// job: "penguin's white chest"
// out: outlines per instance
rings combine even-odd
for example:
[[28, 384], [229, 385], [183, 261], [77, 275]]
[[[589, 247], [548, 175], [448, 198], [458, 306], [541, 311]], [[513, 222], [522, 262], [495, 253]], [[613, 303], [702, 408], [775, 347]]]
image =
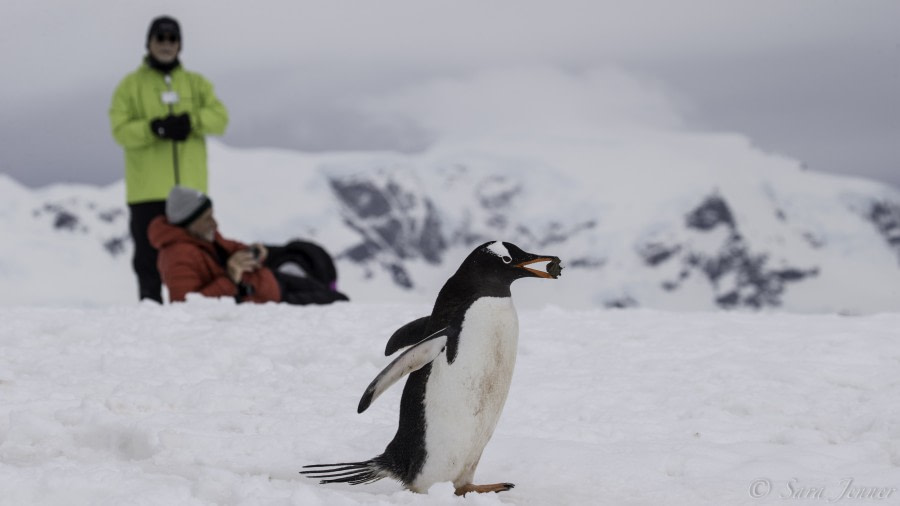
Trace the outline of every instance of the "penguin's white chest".
[[516, 359], [518, 335], [518, 319], [511, 298], [483, 297], [474, 302], [465, 315], [459, 337], [457, 354], [452, 364], [447, 363], [446, 351], [433, 362], [425, 393], [425, 440], [427, 453], [426, 462], [415, 484], [426, 488], [437, 481], [453, 481], [458, 487], [470, 482], [483, 450], [493, 433], [506, 400]]

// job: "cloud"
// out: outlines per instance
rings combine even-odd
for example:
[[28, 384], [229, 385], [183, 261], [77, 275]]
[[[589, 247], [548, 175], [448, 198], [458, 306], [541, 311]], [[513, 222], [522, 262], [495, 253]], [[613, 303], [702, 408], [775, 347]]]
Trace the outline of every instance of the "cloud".
[[[0, 12], [0, 55], [7, 78], [0, 82], [1, 97], [33, 95], [112, 81], [137, 64], [144, 48], [144, 37], [151, 17], [165, 13], [175, 15], [184, 27], [185, 59], [212, 74], [277, 65], [288, 67], [329, 61], [333, 66], [402, 65], [463, 69], [489, 68], [498, 65], [561, 64], [584, 68], [616, 62], [653, 59], [704, 58], [714, 55], [761, 52], [808, 45], [840, 47], [858, 43], [863, 39], [894, 43], [900, 4], [886, 0], [869, 0], [864, 10], [849, 2], [831, 2], [824, 6], [820, 0], [729, 2], [706, 0], [621, 2], [614, 0], [494, 0], [487, 2], [476, 0], [317, 1], [265, 0], [250, 3], [231, 0], [161, 0], [149, 4], [106, 0], [48, 0], [39, 2], [4, 2]], [[53, 79], [34, 79], [48, 68], [53, 70]]]
[[621, 128], [679, 128], [682, 124], [679, 101], [650, 79], [643, 79], [613, 66], [581, 72], [571, 72], [549, 67], [515, 67], [476, 72], [462, 78], [442, 78], [429, 80], [383, 96], [367, 97], [360, 106], [366, 114], [385, 122], [403, 124], [415, 123], [438, 137], [461, 138], [494, 134], [548, 135], [588, 130], [594, 131]]
[[[148, 22], [163, 12], [180, 19], [185, 35], [184, 65], [211, 78], [233, 115], [226, 142], [241, 146], [270, 146], [309, 150], [381, 149], [420, 150], [439, 136], [515, 130], [551, 132], [561, 126], [661, 125], [669, 129], [685, 122], [711, 130], [737, 130], [761, 138], [770, 133], [772, 148], [785, 149], [816, 166], [835, 166], [832, 153], [801, 152], [809, 143], [791, 141], [804, 134], [829, 146], [854, 145], [851, 138], [882, 132], [883, 141], [861, 153], [845, 150], [844, 159], [860, 160], [873, 153], [885, 154], [869, 163], [896, 173], [895, 120], [880, 120], [869, 108], [848, 114], [834, 105], [864, 100], [888, 111], [897, 98], [896, 75], [868, 69], [890, 69], [897, 52], [900, 1], [868, 0], [864, 9], [852, 2], [758, 0], [743, 2], [649, 0], [629, 3], [612, 0], [455, 0], [311, 1], [161, 0], [151, 3], [49, 0], [38, 2], [5, 2], [0, 8], [0, 57], [5, 74], [0, 83], [0, 111], [8, 121], [0, 131], [4, 153], [0, 167], [34, 183], [36, 174], [67, 179], [103, 172], [115, 178], [122, 154], [110, 143], [105, 118], [109, 97], [117, 82], [141, 61]], [[861, 91], [812, 71], [810, 53], [858, 83], [884, 83]], [[646, 76], [653, 76], [697, 103], [701, 118], [683, 115], [684, 102]], [[784, 89], [802, 88], [802, 100], [788, 100]], [[796, 107], [807, 102], [819, 113], [803, 115]], [[833, 134], [822, 131], [822, 125], [850, 125]], [[783, 60], [778, 68], [751, 63]], [[838, 97], [816, 92], [829, 84]], [[855, 170], [856, 164], [840, 162], [837, 169]], [[84, 133], [74, 140], [72, 127]]]

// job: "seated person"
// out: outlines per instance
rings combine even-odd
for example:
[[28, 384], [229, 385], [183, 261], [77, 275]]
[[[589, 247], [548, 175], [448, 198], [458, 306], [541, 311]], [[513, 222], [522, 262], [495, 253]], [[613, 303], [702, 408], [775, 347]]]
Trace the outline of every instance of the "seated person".
[[222, 237], [218, 232], [211, 201], [204, 193], [177, 185], [170, 192], [166, 202], [166, 214], [153, 219], [148, 229], [149, 242], [159, 250], [158, 267], [163, 281], [168, 288], [170, 301], [184, 301], [187, 293], [196, 292], [211, 297], [233, 296], [239, 302], [286, 302], [296, 304], [325, 304], [340, 300], [348, 300], [346, 296], [335, 290], [333, 280], [318, 280], [293, 273], [274, 271], [264, 265], [270, 252], [263, 244], [248, 245]]

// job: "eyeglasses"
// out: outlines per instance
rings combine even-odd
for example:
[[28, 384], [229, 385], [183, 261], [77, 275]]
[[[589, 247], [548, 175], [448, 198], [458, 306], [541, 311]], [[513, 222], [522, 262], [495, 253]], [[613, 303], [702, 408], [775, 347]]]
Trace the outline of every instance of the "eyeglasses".
[[172, 43], [176, 43], [180, 42], [180, 37], [174, 34], [158, 33], [154, 35], [155, 40], [160, 43], [168, 42]]

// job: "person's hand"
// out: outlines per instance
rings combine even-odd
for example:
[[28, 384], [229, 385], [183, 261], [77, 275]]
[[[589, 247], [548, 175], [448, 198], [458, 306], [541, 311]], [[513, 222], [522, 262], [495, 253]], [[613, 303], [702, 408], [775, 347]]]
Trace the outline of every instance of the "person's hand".
[[162, 139], [169, 139], [177, 141], [185, 141], [191, 131], [190, 116], [186, 113], [179, 115], [169, 115], [163, 118], [156, 118], [150, 122], [151, 131], [158, 137]]
[[259, 253], [257, 257], [258, 262], [258, 266], [262, 266], [267, 258], [268, 256], [268, 250], [264, 244], [260, 243], [255, 243], [251, 245], [251, 251], [255, 248]]
[[186, 113], [174, 116], [170, 115], [170, 123], [169, 128], [170, 138], [176, 141], [182, 141], [186, 140], [191, 131], [190, 116]]
[[150, 121], [150, 128], [153, 134], [162, 139], [169, 139], [167, 118], [157, 118]]
[[259, 266], [259, 262], [254, 257], [250, 250], [241, 250], [232, 254], [227, 261], [227, 269], [229, 278], [235, 283], [240, 283], [244, 272], [251, 272]]

